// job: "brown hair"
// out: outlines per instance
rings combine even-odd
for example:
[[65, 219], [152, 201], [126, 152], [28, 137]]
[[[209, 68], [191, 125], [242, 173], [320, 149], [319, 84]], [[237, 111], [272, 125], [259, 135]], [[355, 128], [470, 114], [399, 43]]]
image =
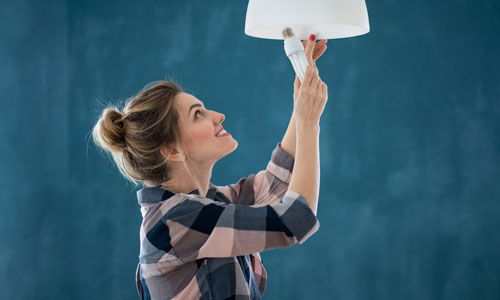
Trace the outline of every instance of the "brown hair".
[[123, 112], [114, 105], [110, 105], [104, 109], [92, 131], [93, 140], [100, 147], [110, 152], [117, 166], [124, 177], [136, 185], [140, 182], [148, 186], [157, 186], [171, 178], [170, 169], [165, 158], [161, 153], [162, 148], [170, 149], [180, 143], [179, 113], [174, 104], [175, 96], [184, 91], [179, 85], [171, 81], [159, 80], [148, 84], [134, 96], [125, 101]]

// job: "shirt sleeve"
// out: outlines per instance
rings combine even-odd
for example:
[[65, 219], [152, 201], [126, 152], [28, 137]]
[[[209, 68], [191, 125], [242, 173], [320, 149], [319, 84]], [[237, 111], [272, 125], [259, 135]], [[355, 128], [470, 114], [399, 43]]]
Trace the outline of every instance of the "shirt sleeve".
[[155, 226], [148, 231], [147, 236], [149, 243], [157, 248], [170, 253], [185, 262], [207, 257], [229, 257], [249, 254], [275, 248], [282, 248], [290, 246], [296, 243], [302, 244], [315, 232], [319, 229], [319, 222], [306, 200], [296, 192], [288, 190], [282, 199], [269, 205], [244, 205], [217, 201], [194, 194], [186, 195], [186, 199], [181, 201], [166, 212]]
[[271, 159], [268, 163], [266, 169], [239, 179], [237, 183], [224, 186], [216, 186], [218, 190], [222, 192], [232, 203], [249, 205], [260, 204], [270, 204], [283, 198], [288, 188], [290, 182], [295, 160], [293, 156], [281, 148], [281, 143], [278, 143], [272, 153]]

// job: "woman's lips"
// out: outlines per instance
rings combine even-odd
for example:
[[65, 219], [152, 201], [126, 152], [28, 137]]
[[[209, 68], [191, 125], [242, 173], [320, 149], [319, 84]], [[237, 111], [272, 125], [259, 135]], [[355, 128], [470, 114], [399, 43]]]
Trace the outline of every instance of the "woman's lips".
[[[215, 136], [217, 137], [221, 137], [225, 136], [230, 135], [223, 127], [222, 130], [221, 128]], [[221, 132], [226, 132], [220, 136], [218, 134]]]
[[227, 132], [225, 133], [224, 134], [220, 136], [215, 136], [217, 137], [221, 137], [230, 136], [230, 133]]

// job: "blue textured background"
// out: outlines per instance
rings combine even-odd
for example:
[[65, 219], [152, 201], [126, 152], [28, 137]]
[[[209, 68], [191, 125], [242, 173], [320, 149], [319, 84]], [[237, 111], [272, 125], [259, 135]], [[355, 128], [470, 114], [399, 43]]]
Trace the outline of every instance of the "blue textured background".
[[[283, 137], [293, 106], [293, 70], [284, 53], [282, 41], [259, 39], [243, 35], [247, 1], [0, 1], [0, 186], [0, 299], [137, 299], [134, 276], [139, 246], [140, 213], [133, 186], [125, 181], [107, 158], [98, 153], [89, 135], [100, 111], [100, 103], [125, 99], [151, 81], [172, 75], [210, 108], [226, 114], [225, 126], [239, 142], [238, 149], [215, 166], [211, 182], [222, 185], [265, 168], [275, 144]], [[270, 277], [264, 299], [500, 299], [500, 53], [500, 3], [496, 1], [408, 1], [381, 0], [367, 2], [372, 32], [355, 38], [329, 40], [327, 53], [317, 61], [323, 79], [329, 86], [329, 100], [321, 120], [321, 185], [319, 209], [320, 230], [303, 245], [261, 252]]]

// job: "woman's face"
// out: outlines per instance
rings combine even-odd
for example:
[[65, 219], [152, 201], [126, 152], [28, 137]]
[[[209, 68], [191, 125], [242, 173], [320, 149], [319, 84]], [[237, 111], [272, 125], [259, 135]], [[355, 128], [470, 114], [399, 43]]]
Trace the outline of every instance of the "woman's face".
[[187, 161], [191, 160], [195, 163], [213, 163], [236, 149], [239, 143], [230, 134], [219, 137], [215, 135], [222, 127], [222, 122], [225, 118], [224, 114], [207, 109], [201, 101], [194, 96], [190, 94], [182, 92], [175, 97], [175, 104], [179, 112], [181, 125], [181, 137], [185, 151], [188, 156]]

